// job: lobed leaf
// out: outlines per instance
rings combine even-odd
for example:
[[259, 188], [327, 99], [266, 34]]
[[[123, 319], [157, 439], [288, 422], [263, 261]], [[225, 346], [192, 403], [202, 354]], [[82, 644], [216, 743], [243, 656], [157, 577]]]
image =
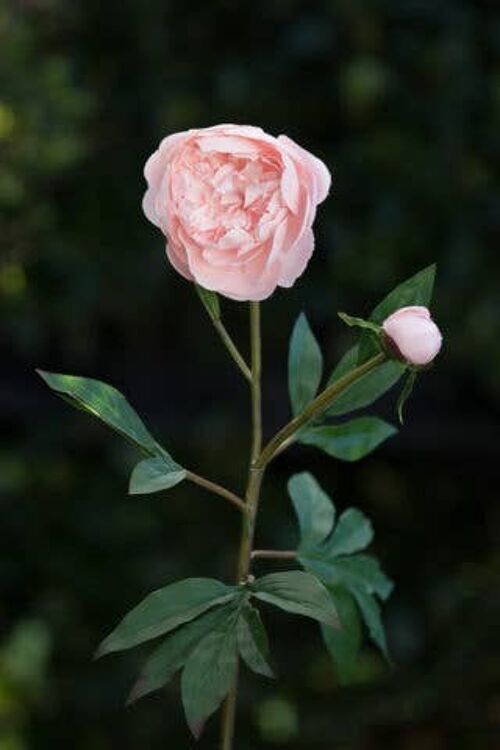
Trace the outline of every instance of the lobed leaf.
[[325, 551], [329, 558], [352, 554], [367, 547], [372, 542], [374, 535], [372, 524], [365, 514], [361, 511], [355, 508], [349, 508], [341, 514], [331, 537], [324, 546]]
[[293, 415], [300, 413], [312, 400], [316, 394], [322, 377], [323, 365], [322, 353], [305, 315], [301, 313], [295, 324], [290, 341], [288, 365], [289, 392]]
[[336, 558], [331, 565], [331, 583], [344, 583], [352, 592], [356, 589], [363, 590], [370, 594], [375, 594], [385, 601], [390, 595], [393, 589], [393, 583], [385, 574], [382, 570], [378, 562], [374, 557], [364, 554], [358, 554], [356, 555]]
[[[375, 597], [386, 600], [391, 592], [394, 585], [382, 570], [377, 560], [370, 555], [358, 553], [371, 543], [374, 535], [371, 521], [357, 508], [349, 508], [341, 514], [331, 533], [323, 535], [323, 531], [333, 525], [333, 505], [314, 478], [307, 473], [292, 477], [289, 483], [289, 492], [295, 505], [295, 499], [291, 487], [300, 501], [297, 511], [301, 535], [297, 558], [301, 565], [323, 583], [338, 608], [338, 615], [342, 629], [332, 634], [330, 628], [323, 628], [324, 640], [336, 664], [340, 682], [349, 679], [360, 645], [360, 615], [364, 619], [372, 639], [387, 658], [387, 646], [378, 603]], [[330, 518], [325, 525], [321, 519], [328, 517], [327, 505], [331, 505]], [[317, 529], [321, 531], [311, 535], [311, 529]]]

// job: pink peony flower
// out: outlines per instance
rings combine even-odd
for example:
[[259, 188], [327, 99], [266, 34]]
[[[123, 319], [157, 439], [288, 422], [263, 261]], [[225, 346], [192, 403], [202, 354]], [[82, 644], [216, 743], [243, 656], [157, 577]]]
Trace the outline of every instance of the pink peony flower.
[[422, 366], [430, 363], [436, 356], [440, 350], [442, 343], [442, 336], [439, 329], [432, 319], [429, 310], [422, 306], [410, 306], [401, 308], [389, 316], [384, 322], [382, 327], [390, 348], [394, 350], [396, 354], [410, 364], [417, 366]]
[[167, 255], [173, 266], [186, 278], [235, 300], [261, 300], [270, 296], [277, 286], [290, 287], [304, 271], [314, 249], [313, 223], [317, 206], [328, 194], [332, 177], [324, 163], [282, 134], [276, 138], [253, 126], [219, 125], [208, 128], [191, 130], [166, 137], [145, 164], [145, 175], [148, 186], [143, 202], [143, 209], [148, 219], [162, 230], [167, 239]]

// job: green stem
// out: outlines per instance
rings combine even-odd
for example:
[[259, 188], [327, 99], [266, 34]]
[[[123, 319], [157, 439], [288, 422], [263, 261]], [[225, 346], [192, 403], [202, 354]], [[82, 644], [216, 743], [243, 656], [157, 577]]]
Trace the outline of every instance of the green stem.
[[214, 326], [230, 355], [248, 382], [252, 383], [252, 375], [251, 371], [225, 327], [219, 318], [211, 318]]
[[363, 376], [384, 362], [387, 358], [386, 353], [380, 353], [367, 361], [328, 386], [298, 415], [283, 427], [265, 446], [255, 463], [255, 468], [264, 469], [271, 460], [286, 447], [293, 442], [293, 438], [300, 429], [312, 419], [327, 409], [338, 396]]
[[[262, 442], [261, 385], [261, 351], [260, 308], [258, 302], [250, 302], [251, 344], [251, 384], [252, 406], [252, 441], [246, 495], [246, 512], [243, 518], [236, 582], [238, 583], [247, 579], [249, 574], [253, 541], [261, 486], [264, 472], [264, 468], [257, 468], [255, 464], [261, 452]], [[233, 744], [238, 688], [239, 673], [237, 672], [233, 686], [225, 702], [222, 719], [221, 750], [232, 750]]]
[[265, 559], [288, 560], [295, 560], [297, 557], [297, 552], [292, 550], [253, 550], [251, 553], [251, 559]]
[[241, 512], [246, 513], [246, 506], [244, 501], [239, 496], [223, 487], [207, 479], [188, 470], [186, 473], [186, 479], [227, 500], [237, 507]]

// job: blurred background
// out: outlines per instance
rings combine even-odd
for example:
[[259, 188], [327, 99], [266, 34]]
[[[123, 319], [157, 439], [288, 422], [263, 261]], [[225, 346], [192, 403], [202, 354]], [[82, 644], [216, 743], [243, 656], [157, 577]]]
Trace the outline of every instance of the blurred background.
[[[335, 316], [339, 308], [364, 316], [394, 285], [431, 262], [439, 262], [434, 312], [447, 341], [437, 365], [417, 386], [402, 433], [360, 465], [343, 465], [307, 448], [295, 448], [277, 460], [266, 480], [258, 546], [293, 547], [296, 529], [284, 486], [291, 473], [309, 466], [341, 508], [354, 503], [372, 517], [376, 530], [376, 552], [398, 587], [384, 613], [395, 665], [390, 671], [367, 644], [352, 685], [340, 688], [314, 623], [266, 610], [280, 681], [275, 685], [245, 673], [238, 717], [238, 750], [287, 747], [291, 750], [487, 750], [500, 747], [500, 345], [500, 192], [500, 7], [492, 0], [252, 0], [0, 0], [0, 750], [192, 748], [175, 685], [125, 711], [122, 706], [144, 653], [132, 652], [91, 663], [94, 647], [117, 620], [147, 592], [179, 577], [202, 574], [227, 578], [233, 567], [238, 518], [229, 505], [186, 483], [160, 496], [139, 499], [126, 496], [127, 475], [137, 456], [117, 437], [54, 397], [33, 372], [35, 367], [97, 377], [120, 387], [179, 461], [229, 486], [240, 488], [248, 449], [248, 394], [189, 284], [167, 267], [161, 235], [141, 216], [142, 165], [165, 133], [227, 121], [260, 125], [274, 134], [285, 132], [325, 160], [334, 172], [334, 188], [317, 221], [318, 248], [308, 269], [291, 292], [278, 291], [263, 307], [266, 429], [268, 434], [287, 420], [286, 355], [289, 332], [300, 309], [307, 311], [331, 369], [352, 340]], [[246, 350], [246, 306], [226, 303], [223, 310], [229, 327]], [[212, 719], [200, 748], [217, 747], [217, 722]], [[380, 413], [394, 419], [394, 393], [377, 406]]]

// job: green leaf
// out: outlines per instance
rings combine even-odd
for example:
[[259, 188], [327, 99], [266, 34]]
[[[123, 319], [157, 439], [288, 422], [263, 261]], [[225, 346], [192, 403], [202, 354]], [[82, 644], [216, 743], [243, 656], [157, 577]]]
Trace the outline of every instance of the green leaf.
[[[384, 362], [358, 379], [337, 397], [330, 408], [325, 412], [325, 416], [339, 416], [369, 406], [398, 382], [405, 370], [405, 364], [393, 360]], [[342, 374], [346, 374], [357, 366], [357, 348], [353, 348], [349, 353], [350, 359], [353, 355], [356, 359], [348, 370]], [[329, 383], [334, 382], [339, 379], [336, 372], [341, 363], [339, 365], [331, 376]]]
[[397, 412], [400, 424], [404, 423], [403, 413], [406, 402], [411, 395], [416, 381], [417, 375], [417, 370], [411, 369], [409, 373], [402, 390], [398, 399], [397, 406]]
[[434, 286], [436, 270], [436, 265], [432, 264], [414, 275], [400, 284], [394, 289], [375, 307], [370, 316], [371, 321], [381, 324], [391, 314], [402, 307], [418, 305], [429, 307], [432, 297]]
[[[417, 305], [429, 306], [432, 298], [436, 269], [435, 263], [424, 269], [400, 284], [394, 289], [375, 307], [370, 316], [370, 321], [380, 324], [391, 314], [402, 307]], [[365, 333], [360, 339], [358, 363], [364, 362], [380, 349], [378, 342], [374, 342], [373, 337]]]
[[157, 443], [148, 431], [141, 419], [121, 393], [112, 386], [94, 379], [54, 373], [36, 370], [51, 389], [66, 397], [71, 403], [98, 418], [122, 435], [131, 440], [141, 448], [152, 454], [156, 454], [160, 451]]
[[375, 594], [383, 600], [387, 600], [393, 589], [393, 583], [382, 570], [377, 560], [372, 555], [358, 554], [350, 557], [340, 557], [331, 562], [329, 567], [330, 571], [329, 580], [333, 585], [343, 584], [351, 591], [362, 590], [370, 594]]
[[216, 320], [220, 319], [220, 305], [218, 296], [215, 292], [208, 290], [201, 286], [195, 284], [195, 288], [204, 306], [212, 320]]
[[331, 538], [324, 547], [328, 552], [329, 557], [351, 554], [365, 548], [372, 542], [374, 534], [372, 525], [369, 519], [359, 510], [355, 508], [349, 508], [341, 514]]
[[230, 690], [235, 678], [238, 658], [237, 649], [236, 628], [237, 614], [221, 627], [208, 635], [201, 641], [188, 658], [182, 676], [181, 686], [182, 692], [182, 699], [188, 724], [195, 738], [199, 738], [208, 717], [216, 710]]
[[329, 590], [334, 601], [339, 617], [341, 628], [337, 629], [321, 626], [322, 635], [326, 646], [335, 664], [339, 684], [347, 684], [352, 680], [361, 645], [362, 634], [361, 629], [361, 622], [358, 608], [351, 594], [345, 589], [341, 587], [336, 587]]
[[292, 613], [306, 616], [333, 627], [338, 627], [338, 620], [336, 611], [330, 596], [325, 586], [312, 575], [301, 571], [287, 571], [267, 575], [255, 581], [251, 586], [254, 596], [259, 599], [274, 605], [284, 610]]
[[378, 336], [380, 335], [381, 329], [380, 325], [375, 324], [362, 318], [356, 317], [351, 316], [343, 312], [338, 312], [338, 317], [346, 324], [351, 327], [358, 327], [368, 331]]
[[206, 578], [190, 578], [169, 585], [151, 593], [138, 605], [126, 615], [116, 628], [101, 644], [96, 654], [96, 658], [105, 654], [130, 648], [148, 640], [158, 637], [195, 618], [210, 608], [227, 602], [236, 597], [239, 591], [238, 587], [229, 587], [217, 580]]
[[288, 483], [288, 492], [292, 500], [299, 523], [302, 547], [313, 546], [322, 542], [331, 532], [335, 518], [335, 508], [329, 497], [322, 489], [316, 480], [310, 473], [305, 472], [291, 477]]
[[347, 461], [357, 461], [371, 452], [387, 439], [397, 432], [396, 428], [377, 417], [360, 417], [348, 422], [337, 425], [331, 425], [309, 428], [299, 434], [299, 442], [319, 448], [335, 458]]
[[371, 637], [374, 642], [380, 649], [388, 661], [390, 661], [384, 627], [382, 621], [380, 607], [378, 603], [374, 597], [361, 589], [354, 589], [353, 593]]
[[237, 627], [237, 638], [239, 651], [243, 659], [250, 669], [257, 673], [267, 677], [274, 677], [273, 671], [269, 663], [270, 658], [268, 638], [267, 634], [257, 609], [247, 602], [244, 606], [239, 617]]
[[161, 688], [169, 682], [178, 670], [182, 668], [190, 654], [201, 640], [212, 631], [221, 628], [234, 613], [235, 609], [235, 602], [215, 608], [201, 615], [197, 618], [181, 626], [168, 636], [164, 642], [154, 650], [146, 662], [135, 685], [131, 692], [127, 703], [129, 704], [148, 694]]
[[328, 381], [328, 385], [338, 380], [342, 377], [356, 368], [358, 364], [359, 350], [358, 344], [355, 344], [344, 354], [332, 372]]
[[157, 492], [171, 488], [182, 481], [186, 476], [186, 471], [170, 458], [165, 457], [155, 457], [142, 460], [135, 466], [130, 477], [129, 494], [145, 494]]
[[322, 354], [315, 337], [311, 330], [305, 315], [301, 313], [295, 324], [290, 341], [288, 367], [289, 391], [293, 414], [295, 415], [301, 412], [316, 395], [322, 377], [323, 365]]

